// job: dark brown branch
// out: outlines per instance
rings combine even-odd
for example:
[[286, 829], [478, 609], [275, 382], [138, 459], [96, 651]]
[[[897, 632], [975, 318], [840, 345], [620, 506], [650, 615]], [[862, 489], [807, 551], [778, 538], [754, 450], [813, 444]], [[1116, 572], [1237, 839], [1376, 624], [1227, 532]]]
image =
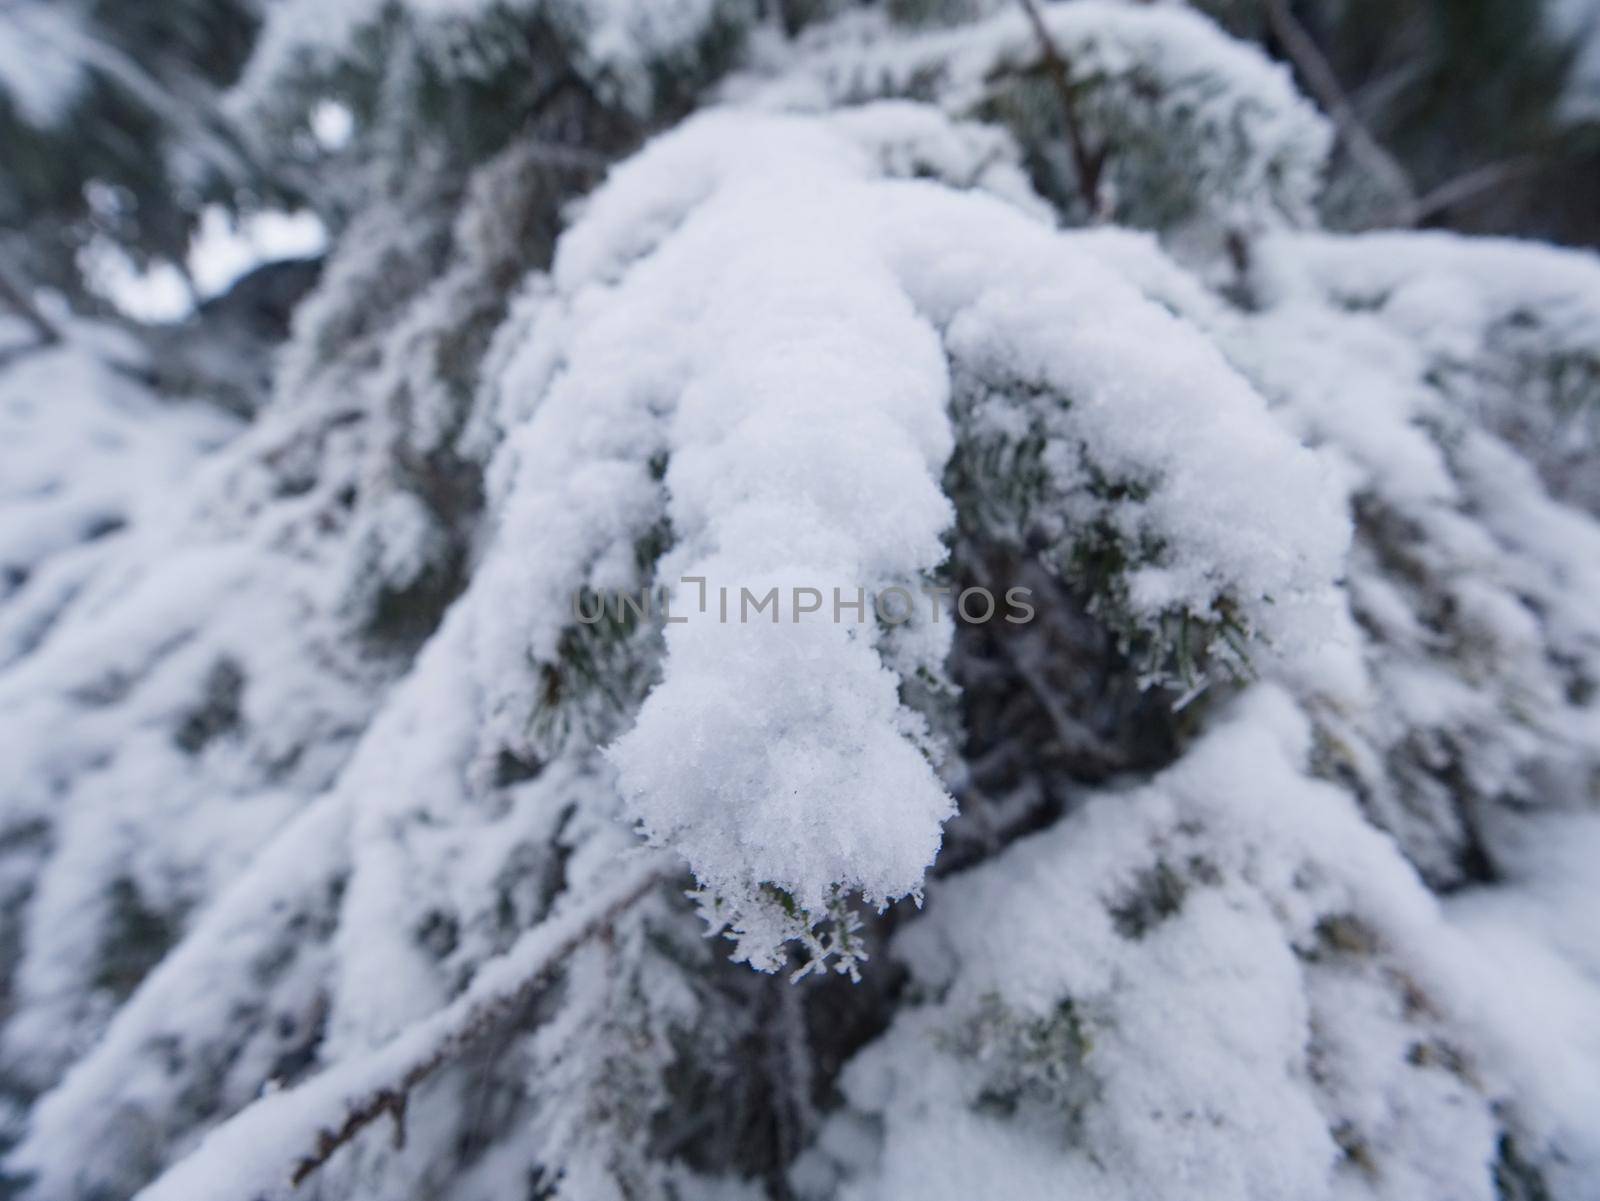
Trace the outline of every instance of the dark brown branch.
[[1019, 0], [1039, 42], [1045, 67], [1059, 98], [1070, 150], [1078, 180], [1079, 191], [1093, 219], [1102, 215], [1101, 191], [1100, 184], [1106, 158], [1106, 148], [1091, 149], [1080, 121], [1072, 88], [1068, 63], [1051, 35], [1035, 0]]

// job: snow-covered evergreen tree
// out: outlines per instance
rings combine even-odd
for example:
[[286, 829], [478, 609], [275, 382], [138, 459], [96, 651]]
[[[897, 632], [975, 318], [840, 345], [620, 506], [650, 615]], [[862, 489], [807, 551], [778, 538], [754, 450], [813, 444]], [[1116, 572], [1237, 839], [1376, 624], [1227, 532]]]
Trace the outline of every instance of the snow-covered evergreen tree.
[[[0, 264], [0, 1192], [34, 1201], [376, 1199], [1566, 1198], [1600, 1198], [1600, 532], [1600, 263], [1586, 252], [1439, 232], [1332, 230], [1392, 207], [1391, 178], [1350, 167], [1352, 128], [1249, 39], [1271, 14], [1212, 4], [971, 0], [307, 0], [161, 7], [18, 0], [0, 10], [0, 136], [50, 170], [0, 184], [0, 211], [18, 214]], [[123, 321], [73, 275], [85, 238], [111, 238], [139, 260], [175, 258], [206, 202], [244, 210], [283, 198], [314, 206], [332, 236], [325, 263], [268, 266], [172, 329]], [[969, 597], [1027, 598], [976, 619]]]

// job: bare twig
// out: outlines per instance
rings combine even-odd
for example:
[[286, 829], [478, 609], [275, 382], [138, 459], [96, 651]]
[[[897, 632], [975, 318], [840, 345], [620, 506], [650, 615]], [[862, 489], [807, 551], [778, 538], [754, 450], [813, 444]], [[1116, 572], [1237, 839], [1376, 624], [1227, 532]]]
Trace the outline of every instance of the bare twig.
[[1489, 163], [1449, 180], [1415, 200], [1408, 208], [1406, 224], [1415, 225], [1432, 217], [1445, 210], [1467, 202], [1516, 180], [1536, 172], [1541, 164], [1534, 157], [1522, 157]]
[[1331, 66], [1309, 33], [1294, 16], [1287, 0], [1264, 0], [1267, 16], [1273, 32], [1305, 82], [1334, 123], [1349, 154], [1377, 182], [1402, 198], [1397, 213], [1404, 219], [1397, 224], [1414, 225], [1415, 190], [1406, 172], [1392, 155], [1382, 147], [1362, 123]]
[[[1062, 702], [1058, 691], [1048, 681], [1041, 667], [1049, 652], [1039, 648], [1033, 631], [1021, 627], [996, 635], [993, 641], [1015, 675], [1034, 697], [1054, 730], [1060, 750], [1100, 774], [1110, 776], [1129, 767], [1126, 756], [1072, 714]], [[963, 539], [960, 544], [964, 566], [978, 584], [993, 593], [1001, 589], [985, 565], [982, 554], [971, 541]]]
[[1060, 100], [1064, 123], [1078, 181], [1079, 191], [1093, 218], [1102, 215], [1100, 182], [1106, 158], [1106, 147], [1090, 148], [1079, 118], [1071, 83], [1069, 66], [1049, 30], [1035, 0], [1019, 0], [1039, 42], [1044, 64]]
[[521, 146], [531, 162], [554, 169], [593, 174], [602, 174], [613, 160], [608, 156], [581, 146], [569, 145], [543, 139], [531, 138], [523, 141]]

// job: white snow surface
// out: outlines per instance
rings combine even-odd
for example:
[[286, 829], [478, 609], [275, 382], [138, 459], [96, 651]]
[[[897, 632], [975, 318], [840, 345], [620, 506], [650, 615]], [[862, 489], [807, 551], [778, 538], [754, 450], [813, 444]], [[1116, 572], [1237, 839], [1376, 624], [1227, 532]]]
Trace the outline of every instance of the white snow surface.
[[[1049, 4], [1052, 32], [1119, 85], [1166, 81], [1150, 125], [1162, 146], [1188, 97], [1201, 211], [1170, 228], [1062, 232], [1023, 174], [1015, 133], [968, 123], [997, 66], [1024, 65], [1034, 45], [1015, 11], [958, 30], [908, 33], [850, 13], [726, 88], [727, 103], [655, 138], [574, 209], [550, 270], [526, 278], [499, 320], [515, 171], [474, 180], [442, 276], [429, 249], [446, 222], [378, 204], [343, 231], [319, 291], [301, 307], [272, 402], [251, 427], [149, 394], [133, 342], [90, 325], [0, 366], [0, 932], [22, 948], [6, 979], [6, 1071], [38, 1096], [6, 1161], [35, 1201], [296, 1197], [290, 1175], [358, 1100], [422, 1068], [401, 1148], [381, 1125], [334, 1152], [311, 1187], [331, 1196], [504, 1198], [538, 1180], [569, 1201], [647, 1194], [753, 1199], [757, 1182], [700, 1179], [679, 1162], [626, 1178], [689, 1047], [713, 1047], [724, 1017], [683, 884], [738, 938], [734, 955], [770, 971], [851, 898], [880, 906], [911, 896], [887, 949], [909, 972], [886, 1031], [856, 1052], [790, 1183], [802, 1199], [1517, 1197], [1519, 1163], [1564, 1201], [1600, 1198], [1600, 959], [1594, 855], [1600, 852], [1600, 495], [1593, 481], [1600, 268], [1588, 254], [1446, 236], [1305, 234], [1328, 131], [1281, 73], [1180, 5]], [[1171, 765], [1073, 792], [1058, 820], [963, 872], [931, 876], [961, 773], [913, 686], [942, 683], [954, 632], [919, 605], [906, 626], [835, 619], [829, 593], [919, 588], [946, 569], [957, 516], [944, 473], [965, 442], [998, 431], [1039, 435], [1045, 532], [1061, 546], [1102, 523], [1131, 548], [1118, 602], [1141, 631], [1229, 616], [1258, 678], [1203, 695]], [[281, 2], [240, 101], [270, 87], [300, 48], [338, 55], [377, 4]], [[583, 4], [597, 63], [694, 35], [715, 5]], [[417, 649], [385, 650], [369, 636], [385, 597], [433, 581], [466, 544], [464, 588]], [[677, 623], [635, 631], [578, 629], [573, 594], [668, 589]], [[450, 322], [468, 312], [500, 321], [470, 403], [436, 371]], [[398, 463], [485, 466], [483, 516], [443, 514]], [[1254, 238], [1231, 305], [1208, 290], [1199, 225]], [[464, 1167], [460, 1150], [492, 1075], [504, 1108], [501, 1136]], [[500, 1028], [497, 1008], [557, 976], [531, 1034]], [[418, 30], [477, 18], [486, 0], [412, 0]], [[740, 592], [774, 589], [778, 613], [737, 620]], [[890, 100], [937, 76], [937, 104]], [[793, 588], [824, 598], [797, 620]]]
[[[1097, 797], [1058, 826], [932, 892], [927, 919], [898, 943], [920, 998], [845, 1073], [850, 1104], [796, 1173], [803, 1195], [938, 1201], [979, 1196], [1318, 1198], [1447, 1196], [1492, 1201], [1499, 1106], [1555, 1129], [1566, 1196], [1591, 1197], [1600, 1139], [1572, 1115], [1596, 1112], [1594, 937], [1569, 930], [1563, 955], [1509, 932], [1518, 919], [1548, 922], [1550, 909], [1484, 892], [1443, 907], [1342, 792], [1305, 776], [1311, 729], [1284, 692], [1259, 688], [1175, 766], [1141, 789]], [[997, 1011], [1016, 1021], [1072, 1022], [1082, 1059], [1039, 1062], [1021, 1087], [1005, 1080], [997, 1029], [976, 1024]], [[1535, 834], [1578, 841], [1563, 862], [1542, 857], [1540, 891], [1594, 893], [1576, 859], [1600, 832], [1594, 816]], [[1157, 870], [1184, 881], [1180, 906], [1133, 937], [1115, 919]], [[866, 1161], [850, 1149], [864, 1115], [885, 1123], [881, 1147]], [[995, 1108], [1009, 1085], [1015, 1110]]]
[[83, 34], [71, 7], [46, 0], [19, 0], [7, 7], [0, 23], [0, 87], [23, 118], [35, 126], [46, 127], [60, 118], [79, 92], [86, 73], [80, 44]]
[[[1065, 400], [1056, 431], [1063, 454], [1080, 445], [1106, 475], [1156, 481], [1132, 528], [1172, 549], [1133, 578], [1133, 603], [1141, 614], [1208, 609], [1223, 594], [1237, 599], [1254, 629], [1283, 642], [1313, 636], [1314, 614], [1328, 605], [1348, 531], [1314, 461], [1284, 436], [1258, 398], [1213, 348], [1046, 225], [998, 198], [880, 176], [882, 158], [861, 144], [906, 137], [909, 110], [893, 104], [836, 121], [723, 112], [697, 118], [615, 173], [563, 241], [553, 275], [567, 354], [527, 425], [507, 440], [517, 476], [503, 503], [500, 544], [551, 550], [486, 562], [482, 574], [523, 601], [535, 624], [484, 623], [494, 643], [484, 662], [513, 662], [520, 639], [538, 661], [553, 654], [575, 584], [605, 585], [607, 563], [627, 546], [615, 526], [639, 531], [663, 503], [641, 463], [656, 446], [667, 456], [664, 509], [676, 541], [660, 575], [686, 622], [667, 627], [666, 677], [612, 753], [637, 816], [654, 840], [681, 850], [704, 885], [734, 896], [773, 883], [817, 913], [836, 884], [883, 901], [915, 891], [938, 846], [938, 825], [951, 812], [869, 628], [819, 618], [770, 626], [722, 621], [714, 600], [701, 613], [678, 579], [705, 577], [711, 589], [877, 591], [924, 581], [942, 562], [951, 513], [938, 479], [950, 446], [947, 359], [1049, 385]], [[913, 669], [938, 667], [949, 633], [922, 619]]]

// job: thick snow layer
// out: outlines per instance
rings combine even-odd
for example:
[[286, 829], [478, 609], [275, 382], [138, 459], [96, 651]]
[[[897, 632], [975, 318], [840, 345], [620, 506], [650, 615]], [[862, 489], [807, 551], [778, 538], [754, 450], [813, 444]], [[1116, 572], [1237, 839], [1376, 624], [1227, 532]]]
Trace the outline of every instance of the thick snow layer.
[[[878, 177], [869, 110], [851, 115], [842, 138], [826, 120], [722, 114], [699, 118], [630, 162], [592, 199], [561, 246], [553, 276], [563, 312], [542, 317], [569, 346], [530, 422], [508, 440], [520, 480], [505, 497], [501, 543], [544, 551], [485, 563], [485, 576], [510, 573], [536, 624], [521, 636], [537, 662], [553, 655], [573, 588], [618, 581], [600, 572], [663, 512], [675, 540], [658, 582], [676, 591], [664, 679], [613, 753], [636, 813], [652, 838], [683, 851], [703, 883], [734, 896], [775, 884], [815, 914], [836, 884], [885, 900], [916, 890], [949, 811], [878, 651], [876, 629], [820, 618], [779, 627], [726, 621], [679, 578], [705, 578], [710, 590], [814, 587], [824, 595], [918, 584], [939, 566], [951, 513], [938, 479], [951, 445], [947, 362], [985, 377], [997, 398], [1022, 385], [1051, 389], [1044, 422], [1065, 464], [1058, 486], [1066, 504], [1085, 487], [1077, 452], [1108, 477], [1148, 482], [1149, 499], [1125, 518], [1129, 540], [1168, 547], [1131, 576], [1130, 606], [1146, 620], [1174, 610], [1205, 615], [1222, 596], [1238, 605], [1248, 628], [1284, 641], [1309, 634], [1305, 614], [1327, 604], [1347, 533], [1314, 464], [1268, 419], [1262, 402], [1191, 329], [1140, 297], [1066, 238], [1000, 199]], [[514, 662], [516, 624], [499, 622], [485, 662]], [[881, 109], [879, 140], [902, 139], [909, 127], [903, 105]], [[937, 667], [948, 630], [928, 628], [920, 667]], [[528, 352], [532, 379], [553, 360], [537, 334]], [[665, 458], [665, 496], [643, 468], [653, 452]]]
[[1352, 632], [1340, 667], [1327, 656], [1307, 663], [1305, 689], [1321, 698], [1331, 763], [1358, 783], [1375, 819], [1398, 838], [1431, 883], [1446, 887], [1493, 871], [1493, 816], [1508, 798], [1528, 807], [1569, 809], [1582, 804], [1600, 762], [1590, 681], [1600, 674], [1600, 613], [1590, 599], [1600, 585], [1600, 529], [1575, 504], [1593, 510], [1594, 337], [1600, 312], [1600, 269], [1590, 257], [1541, 247], [1434, 236], [1378, 236], [1341, 240], [1312, 236], [1269, 240], [1258, 255], [1258, 313], [1216, 326], [1231, 355], [1345, 480], [1358, 529], [1348, 573]]
[[[272, 400], [248, 429], [150, 396], [128, 376], [132, 344], [87, 330], [0, 369], [0, 941], [21, 950], [5, 973], [4, 1084], [31, 1098], [5, 1165], [31, 1199], [347, 1196], [760, 1198], [767, 1183], [731, 1175], [747, 1153], [806, 1198], [1593, 1198], [1600, 1175], [1600, 950], [1593, 927], [1600, 744], [1600, 537], [1593, 472], [1598, 273], [1591, 257], [1444, 237], [1303, 235], [1328, 131], [1283, 73], [1180, 6], [1079, 2], [1044, 9], [1086, 87], [1085, 118], [1116, 150], [1104, 214], [1151, 231], [1057, 229], [1079, 213], [1038, 168], [1063, 148], [1032, 31], [1010, 4], [962, 29], [926, 31], [846, 13], [728, 87], [728, 104], [660, 134], [571, 210], [552, 265], [532, 272], [558, 190], [514, 146], [460, 189], [418, 159], [419, 195], [382, 195], [340, 228], [320, 289], [300, 307]], [[830, 592], [918, 591], [990, 553], [1062, 584], [1130, 692], [1146, 669], [1112, 647], [1186, 655], [1216, 631], [1248, 685], [1208, 673], [1173, 727], [1170, 763], [1103, 784], [1022, 778], [1057, 793], [1023, 837], [999, 823], [969, 870], [929, 875], [955, 802], [981, 818], [1016, 798], [983, 795], [938, 710], [955, 631], [918, 604], [905, 626], [834, 613]], [[732, 11], [717, 3], [588, 2], [563, 8], [585, 67], [622, 87]], [[282, 2], [241, 100], [275, 89], [300, 48], [338, 60], [378, 4]], [[412, 0], [405, 33], [441, 61], [495, 18], [488, 0]], [[751, 976], [702, 936], [704, 914], [759, 968], [838, 966], [881, 973], [847, 995]], [[666, 589], [675, 621], [581, 623], [572, 602]], [[925, 900], [865, 927], [849, 904]], [[332, 1143], [362, 1109], [378, 1123]], [[776, 588], [775, 614], [739, 611]], [[795, 621], [795, 588], [821, 598]]]
[[1591, 464], [1600, 436], [1600, 261], [1593, 254], [1527, 243], [1434, 233], [1415, 235], [1375, 234], [1357, 238], [1297, 237], [1279, 254], [1266, 250], [1263, 292], [1276, 304], [1302, 303], [1372, 313], [1374, 325], [1401, 337], [1412, 354], [1421, 355], [1427, 372], [1470, 418], [1509, 439], [1538, 466], [1555, 493], [1600, 513], [1600, 488]]
[[[30, 897], [9, 909], [7, 935], [23, 946], [9, 977], [11, 1014], [3, 1040], [9, 1071], [36, 1090], [48, 1087], [94, 1042], [121, 1001], [249, 864], [266, 841], [332, 781], [397, 669], [396, 657], [361, 634], [370, 613], [351, 604], [345, 582], [349, 560], [373, 539], [415, 538], [405, 522], [376, 519], [397, 505], [394, 477], [373, 470], [394, 445], [383, 421], [396, 419], [381, 373], [354, 386], [340, 372], [302, 364], [292, 389], [243, 434], [218, 448], [235, 423], [198, 405], [155, 402], [123, 377], [146, 368], [124, 340], [81, 340], [76, 329], [66, 349], [33, 352], [8, 368], [3, 387], [16, 467], [3, 480], [20, 491], [0, 522], [0, 545], [24, 549], [37, 562], [27, 580], [0, 605], [7, 668], [1, 674], [0, 789], [7, 898]], [[240, 1057], [255, 1065], [310, 1035], [303, 1010]], [[243, 1099], [219, 1078], [161, 1115], [163, 1127], [185, 1130], [213, 1086], [234, 1105]], [[391, 543], [377, 559], [402, 575], [415, 571], [414, 557]], [[141, 1079], [149, 1063], [124, 1064], [103, 1078]], [[112, 1183], [137, 1175], [142, 1159], [126, 1158]], [[250, 1044], [262, 1027], [244, 1022], [238, 1040]], [[378, 593], [384, 581], [372, 570], [362, 585]], [[330, 273], [330, 291], [342, 287], [343, 265]]]
[[[1344, 794], [1305, 775], [1312, 730], [1282, 692], [1259, 689], [1174, 767], [1143, 789], [1097, 797], [1054, 829], [929, 892], [929, 916], [896, 944], [913, 971], [913, 1002], [884, 1038], [861, 1054], [844, 1077], [850, 1104], [795, 1174], [803, 1194], [892, 1199], [1181, 1196], [1309, 1199], [1345, 1196], [1492, 1198], [1505, 1133], [1559, 1157], [1577, 1197], [1594, 1178], [1600, 1141], [1578, 1115], [1596, 1113], [1600, 1050], [1590, 1029], [1597, 1002], [1593, 939], [1569, 928], [1508, 939], [1511, 922], [1549, 923], [1595, 890], [1574, 856], [1537, 859], [1542, 896], [1468, 898], [1444, 911]], [[870, 1159], [850, 1151], [862, 1115], [884, 1123], [881, 1149]], [[1538, 987], [1505, 970], [1506, 955], [1526, 965]], [[1570, 832], [1588, 844], [1596, 829], [1589, 818]], [[1534, 1021], [1523, 1007], [1535, 993], [1545, 998]], [[828, 1164], [834, 1151], [855, 1168]]]
[[[323, 1062], [354, 1063], [435, 1012], [503, 941], [504, 871], [567, 858], [568, 881], [599, 881], [627, 836], [623, 816], [684, 858], [746, 936], [741, 954], [775, 967], [780, 942], [829, 912], [835, 887], [881, 901], [919, 890], [952, 806], [928, 759], [937, 750], [899, 692], [904, 674], [940, 671], [950, 627], [923, 616], [891, 638], [876, 622], [726, 623], [696, 611], [682, 575], [718, 588], [915, 586], [940, 568], [953, 511], [939, 480], [960, 428], [951, 420], [952, 378], [981, 379], [996, 403], [1035, 404], [1060, 461], [1056, 499], [1085, 504], [1083, 463], [1140, 480], [1146, 496], [1123, 518], [1128, 536], [1157, 548], [1135, 574], [1130, 603], [1141, 617], [1232, 604], [1247, 629], [1285, 643], [1314, 633], [1344, 552], [1346, 524], [1312, 458], [1279, 430], [1261, 400], [1195, 330], [1118, 278], [1102, 237], [1057, 234], [1021, 198], [1013, 175], [974, 169], [993, 149], [930, 112], [890, 104], [828, 119], [713, 113], [653, 145], [588, 202], [546, 281], [530, 285], [506, 329], [528, 335], [495, 351], [494, 409], [463, 427], [479, 443], [505, 430], [488, 482], [494, 516], [467, 592], [369, 729], [324, 803], [284, 829], [271, 851], [209, 910], [40, 1114], [17, 1159], [59, 1183], [100, 1178], [80, 1137], [110, 1148], [127, 1135], [115, 1115], [132, 1103], [187, 1131], [191, 1099], [158, 1086], [144, 1048], [169, 1042], [258, 1066], [286, 1056], [317, 1021]], [[573, 592], [667, 584], [686, 623], [668, 625], [660, 682], [613, 751], [621, 793], [585, 758], [594, 732], [530, 743], [541, 709], [566, 703], [550, 689], [573, 650]], [[205, 560], [182, 590], [165, 573], [148, 585], [195, 606], [186, 628], [198, 664], [227, 646], [243, 677], [248, 719], [266, 681], [303, 678], [259, 633], [297, 628], [256, 597], [231, 635], [217, 596], [259, 592], [257, 537], [343, 561], [300, 531], [290, 514], [341, 486], [337, 473], [300, 501], [268, 500], [269, 474], [226, 505], [239, 550]], [[351, 549], [378, 538], [380, 575], [410, 581], [429, 528], [405, 493], [379, 489], [348, 526]], [[238, 491], [262, 448], [295, 447], [291, 433], [323, 417], [305, 398], [343, 378], [313, 356], [286, 363], [286, 389], [225, 479]], [[101, 805], [83, 784], [73, 805], [85, 850], [64, 860], [35, 917], [57, 921], [92, 901], [67, 885], [101, 876], [128, 845], [99, 839]], [[232, 986], [190, 991], [194, 979], [222, 980], [241, 957], [270, 956], [286, 1033], [276, 1051], [251, 1027], [227, 1035], [224, 1011], [243, 1000]], [[314, 330], [395, 250], [371, 231], [355, 235], [302, 320]], [[245, 915], [279, 893], [269, 866], [308, 837], [348, 843], [306, 856], [309, 896], [250, 930]], [[55, 1011], [42, 998], [90, 967], [57, 953], [33, 955], [23, 973], [38, 1014], [12, 1028], [35, 1030]], [[111, 638], [137, 654], [175, 615], [124, 604]], [[993, 191], [906, 178], [932, 149], [945, 171], [968, 182], [986, 172]], [[507, 751], [544, 772], [527, 788], [496, 783]], [[763, 915], [770, 885], [801, 908], [798, 926]], [[404, 433], [420, 449], [439, 445], [445, 429], [422, 423]], [[73, 1117], [98, 1098], [111, 1120], [104, 1132]], [[241, 1079], [218, 1080], [215, 1105], [237, 1109]], [[281, 949], [293, 928], [320, 931], [286, 961]], [[329, 993], [320, 1019], [306, 1016], [320, 975]], [[93, 949], [95, 918], [66, 947]], [[122, 745], [118, 779], [130, 780], [132, 744]], [[548, 901], [512, 909], [536, 923]], [[405, 1156], [425, 1157], [432, 1142], [418, 1135]], [[56, 656], [86, 654], [76, 636]], [[171, 769], [151, 760], [151, 786]], [[386, 397], [388, 372], [367, 385]]]
[[[1310, 224], [1332, 133], [1326, 121], [1297, 93], [1285, 68], [1222, 34], [1213, 23], [1179, 5], [1155, 6], [1078, 0], [1039, 5], [1043, 20], [1078, 90], [1087, 139], [1108, 153], [1102, 202], [1106, 215], [1120, 222], [1168, 230], [1209, 241], [1220, 232]], [[1020, 7], [1009, 3], [988, 19], [912, 35], [895, 30], [878, 14], [856, 14], [824, 24], [806, 36], [798, 62], [791, 51], [777, 59], [771, 80], [759, 72], [730, 81], [728, 95], [757, 104], [813, 110], [890, 96], [932, 99], [951, 115], [999, 120], [1025, 136], [1051, 165], [1046, 172], [1073, 173], [1065, 161], [1066, 139], [1058, 127], [1060, 100], [1044, 81], [1038, 37]], [[1012, 91], [1031, 75], [1034, 92]]]

